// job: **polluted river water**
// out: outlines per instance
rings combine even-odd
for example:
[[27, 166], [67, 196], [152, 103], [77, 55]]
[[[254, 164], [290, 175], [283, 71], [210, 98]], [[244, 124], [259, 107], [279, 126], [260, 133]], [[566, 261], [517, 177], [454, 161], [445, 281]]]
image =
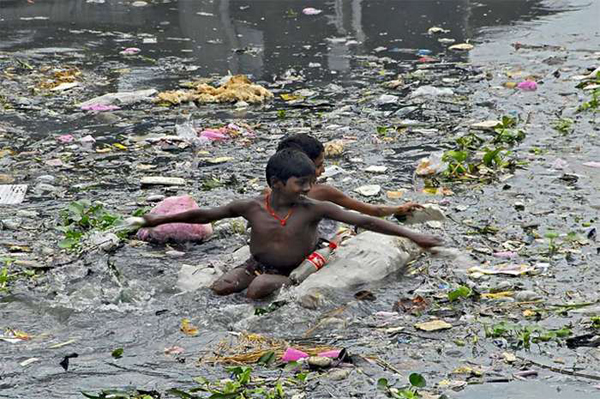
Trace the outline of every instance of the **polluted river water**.
[[[377, 383], [384, 377], [392, 387], [405, 389], [410, 373], [420, 373], [427, 382], [418, 395], [434, 398], [596, 398], [600, 391], [600, 350], [583, 337], [599, 331], [598, 250], [595, 238], [600, 202], [598, 127], [591, 91], [578, 87], [580, 77], [600, 66], [600, 5], [594, 1], [456, 0], [434, 1], [102, 1], [0, 0], [0, 185], [28, 185], [22, 204], [0, 204], [0, 398], [80, 398], [106, 389], [143, 390], [168, 398], [198, 386], [194, 376], [217, 381], [232, 374], [208, 360], [243, 331], [287, 341], [293, 346], [346, 348], [353, 361], [330, 371], [312, 371], [303, 383], [288, 381], [293, 372], [253, 364], [253, 376], [286, 380], [285, 397], [392, 397], [403, 394]], [[373, 285], [331, 294], [319, 310], [301, 308], [285, 292], [269, 301], [253, 302], [240, 295], [216, 297], [206, 288], [186, 292], [182, 269], [206, 264], [217, 269], [231, 265], [230, 254], [246, 243], [247, 237], [229, 224], [203, 244], [149, 245], [128, 236], [106, 251], [84, 246], [71, 251], [58, 247], [66, 232], [57, 230], [70, 203], [77, 200], [100, 201], [105, 209], [125, 217], [148, 209], [164, 196], [192, 194], [200, 206], [215, 206], [237, 197], [255, 195], [264, 187], [264, 165], [282, 136], [309, 131], [323, 141], [344, 139], [344, 154], [326, 161], [345, 171], [328, 181], [364, 201], [401, 203], [406, 200], [441, 204], [450, 220], [443, 224], [418, 227], [441, 237], [468, 256], [459, 262], [422, 256], [404, 272]], [[107, 112], [84, 111], [77, 104], [107, 93], [149, 89], [174, 90], [189, 81], [210, 77], [214, 83], [227, 74], [243, 74], [274, 93], [274, 99], [258, 105], [133, 103]], [[419, 160], [439, 151], [468, 149], [476, 157], [494, 143], [502, 157], [477, 170], [477, 179], [422, 179], [414, 174]], [[186, 126], [201, 130], [233, 123], [243, 131], [229, 140], [199, 147], [169, 138]], [[488, 132], [468, 128], [475, 123], [505, 117], [517, 119], [517, 128], [502, 130], [503, 141], [490, 141]], [[516, 276], [467, 273], [474, 265], [489, 271], [505, 263], [532, 271]], [[159, 175], [184, 178], [184, 186], [141, 186], [142, 177]], [[414, 324], [438, 319], [448, 322], [453, 328], [435, 332], [420, 331]], [[364, 184], [379, 184], [384, 190], [376, 197], [363, 197], [352, 190]], [[451, 96], [416, 96], [416, 90], [429, 86], [453, 90]], [[537, 91], [526, 91], [510, 87], [528, 79], [537, 81]], [[367, 173], [368, 166], [388, 166], [384, 174]], [[452, 51], [450, 45], [473, 44], [471, 51]], [[52, 90], [64, 83], [74, 84], [66, 90]], [[576, 112], [586, 102], [591, 109]], [[413, 309], [421, 299], [426, 307]]]

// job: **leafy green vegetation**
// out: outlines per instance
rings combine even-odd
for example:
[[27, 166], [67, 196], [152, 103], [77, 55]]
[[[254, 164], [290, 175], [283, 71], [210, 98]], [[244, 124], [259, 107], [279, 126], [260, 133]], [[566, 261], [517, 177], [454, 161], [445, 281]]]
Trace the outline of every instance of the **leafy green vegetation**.
[[514, 154], [505, 147], [514, 145], [523, 140], [526, 135], [524, 131], [517, 128], [517, 119], [505, 115], [494, 129], [494, 135], [487, 140], [471, 132], [454, 140], [457, 148], [446, 151], [441, 159], [448, 164], [444, 173], [445, 177], [452, 180], [469, 180], [492, 181], [498, 172], [507, 169], [513, 169], [519, 165], [516, 160], [509, 157]]
[[[60, 212], [61, 225], [56, 228], [64, 234], [64, 238], [59, 243], [59, 247], [71, 251], [76, 251], [81, 249], [82, 240], [92, 231], [104, 231], [117, 226], [122, 222], [121, 216], [112, 213], [106, 210], [103, 204], [98, 202], [94, 203], [86, 199], [69, 203], [68, 207]], [[122, 231], [116, 234], [122, 239], [127, 235], [127, 231]]]
[[577, 108], [577, 112], [582, 112], [590, 110], [594, 112], [599, 112], [600, 110], [600, 89], [596, 89], [592, 91], [592, 98], [588, 101], [584, 102]]
[[166, 392], [183, 399], [189, 399], [198, 398], [192, 393], [201, 392], [210, 393], [209, 398], [216, 399], [249, 399], [253, 398], [270, 399], [282, 399], [287, 397], [284, 389], [284, 385], [303, 385], [306, 378], [306, 374], [300, 373], [293, 378], [268, 380], [252, 376], [252, 368], [247, 366], [230, 367], [226, 370], [232, 375], [230, 379], [215, 381], [211, 381], [203, 377], [197, 377], [193, 380], [199, 384], [199, 386], [192, 388], [187, 392], [179, 389], [171, 389]]
[[529, 349], [532, 343], [538, 343], [552, 341], [558, 341], [571, 335], [571, 329], [565, 326], [560, 329], [554, 329], [548, 330], [536, 325], [528, 325], [524, 326], [517, 324], [513, 324], [503, 321], [493, 325], [487, 325], [483, 327], [487, 338], [505, 338], [513, 347], [520, 348]]
[[472, 293], [470, 288], [466, 286], [461, 285], [456, 289], [448, 293], [448, 298], [451, 302], [455, 301], [460, 298], [468, 298], [471, 294]]
[[574, 129], [573, 128], [574, 120], [569, 118], [561, 118], [552, 122], [552, 127], [559, 132], [564, 135], [566, 135], [572, 133]]
[[411, 373], [408, 380], [410, 385], [406, 387], [399, 389], [395, 388], [391, 386], [386, 378], [381, 378], [377, 381], [377, 385], [378, 389], [384, 391], [390, 397], [396, 399], [416, 399], [421, 398], [416, 388], [424, 388], [426, 385], [426, 380], [421, 374], [417, 373]]

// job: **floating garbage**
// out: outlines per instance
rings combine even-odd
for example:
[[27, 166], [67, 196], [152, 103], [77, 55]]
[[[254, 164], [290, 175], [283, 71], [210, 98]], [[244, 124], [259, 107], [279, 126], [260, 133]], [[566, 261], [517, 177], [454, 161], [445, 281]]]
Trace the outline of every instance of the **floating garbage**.
[[537, 90], [538, 86], [536, 82], [531, 80], [528, 80], [518, 83], [517, 88], [524, 91], [533, 91]]
[[321, 13], [323, 11], [321, 10], [310, 7], [307, 7], [302, 10], [302, 13], [305, 15], [317, 15]]
[[[138, 231], [137, 236], [140, 240], [163, 243], [168, 242], [202, 241], [212, 234], [212, 228], [211, 224], [171, 223], [170, 223], [151, 228], [143, 228]], [[166, 198], [155, 206], [150, 212], [151, 215], [167, 215], [174, 214], [188, 210], [199, 209], [199, 207], [192, 197], [188, 195]]]
[[159, 104], [177, 105], [188, 102], [207, 103], [236, 103], [242, 101], [251, 104], [264, 102], [273, 97], [273, 95], [270, 91], [259, 85], [253, 84], [247, 76], [243, 75], [234, 75], [227, 78], [225, 82], [218, 87], [211, 86], [205, 83], [199, 83], [191, 90], [186, 90], [168, 91], [159, 93], [156, 100]]
[[441, 96], [450, 96], [454, 95], [454, 91], [450, 88], [439, 88], [432, 86], [426, 85], [420, 87], [414, 91], [410, 93], [408, 97], [413, 98], [424, 96], [438, 97]]
[[134, 55], [139, 53], [140, 51], [141, 53], [141, 49], [133, 47], [129, 48], [127, 48], [122, 51], [119, 52], [119, 54], [124, 55]]
[[84, 102], [79, 105], [81, 109], [85, 110], [104, 111], [108, 109], [102, 109], [102, 106], [129, 105], [140, 102], [149, 102], [158, 91], [154, 89], [148, 89], [146, 90], [142, 90], [127, 92], [108, 93]]
[[469, 51], [473, 49], [474, 47], [473, 45], [466, 43], [462, 43], [460, 44], [456, 44], [449, 47], [450, 50], [459, 51]]
[[371, 196], [375, 196], [379, 194], [381, 190], [381, 186], [377, 185], [365, 185], [354, 189], [354, 191], [360, 194], [368, 197]]
[[28, 185], [19, 184], [17, 185], [0, 185], [0, 205], [12, 205], [21, 203], [24, 200]]

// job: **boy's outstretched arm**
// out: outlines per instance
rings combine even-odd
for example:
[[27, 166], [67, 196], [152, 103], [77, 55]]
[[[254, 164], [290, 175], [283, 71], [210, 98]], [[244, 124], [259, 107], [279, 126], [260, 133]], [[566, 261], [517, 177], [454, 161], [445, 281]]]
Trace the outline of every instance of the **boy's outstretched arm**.
[[314, 194], [311, 193], [310, 197], [322, 201], [327, 201], [332, 202], [344, 208], [353, 210], [368, 215], [380, 217], [387, 216], [408, 214], [414, 210], [422, 208], [421, 205], [411, 202], [399, 206], [377, 205], [362, 202], [348, 196], [341, 191], [327, 184], [319, 184], [313, 188]]
[[154, 227], [162, 224], [171, 223], [183, 223], [204, 224], [227, 218], [232, 218], [244, 215], [245, 211], [249, 205], [249, 201], [245, 200], [238, 200], [230, 203], [224, 206], [212, 208], [196, 209], [170, 215], [161, 215], [147, 214], [142, 217], [143, 221], [139, 219], [138, 227]]
[[334, 204], [325, 202], [319, 202], [317, 206], [321, 210], [323, 217], [328, 218], [376, 232], [384, 234], [405, 237], [413, 241], [418, 245], [424, 248], [428, 248], [442, 245], [442, 240], [431, 235], [424, 234], [402, 227], [390, 222], [373, 217], [346, 211]]

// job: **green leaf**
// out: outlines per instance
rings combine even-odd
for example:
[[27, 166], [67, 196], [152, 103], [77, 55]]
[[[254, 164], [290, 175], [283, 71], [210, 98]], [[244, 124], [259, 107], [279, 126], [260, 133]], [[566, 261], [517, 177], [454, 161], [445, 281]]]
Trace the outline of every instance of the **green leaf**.
[[111, 352], [112, 357], [116, 359], [118, 359], [122, 357], [123, 353], [123, 348], [117, 348]]
[[102, 399], [106, 397], [104, 395], [100, 396], [98, 396], [86, 393], [87, 392], [80, 391], [82, 395], [86, 397], [86, 398], [93, 399]]
[[545, 235], [546, 238], [550, 239], [554, 239], [558, 237], [558, 233], [557, 233], [553, 231], [548, 231]]
[[300, 373], [296, 374], [295, 379], [301, 382], [305, 382], [309, 374], [308, 372], [302, 372], [304, 373]]
[[214, 393], [208, 398], [211, 399], [235, 399], [242, 398], [245, 396], [241, 396], [237, 393]]
[[417, 373], [411, 373], [409, 377], [409, 381], [411, 385], [418, 388], [422, 388], [426, 386], [426, 381], [424, 377], [421, 374]]
[[377, 388], [381, 390], [387, 390], [389, 387], [388, 380], [385, 378], [381, 378], [377, 380]]
[[71, 238], [67, 238], [62, 240], [58, 243], [59, 248], [65, 249], [69, 249], [78, 244], [79, 241]]
[[460, 163], [464, 162], [467, 158], [468, 156], [468, 152], [466, 151], [461, 151], [449, 150], [444, 153], [444, 156], [452, 159], [459, 163]]
[[198, 397], [196, 396], [175, 388], [171, 388], [166, 391], [166, 393], [176, 396], [183, 399], [197, 399]]
[[456, 289], [448, 293], [448, 299], [452, 302], [462, 297], [462, 298], [466, 298], [470, 296], [471, 294], [471, 289], [468, 287], [460, 285], [457, 289]]
[[269, 365], [275, 360], [275, 352], [271, 351], [267, 352], [260, 357], [257, 363], [260, 364], [268, 366]]

